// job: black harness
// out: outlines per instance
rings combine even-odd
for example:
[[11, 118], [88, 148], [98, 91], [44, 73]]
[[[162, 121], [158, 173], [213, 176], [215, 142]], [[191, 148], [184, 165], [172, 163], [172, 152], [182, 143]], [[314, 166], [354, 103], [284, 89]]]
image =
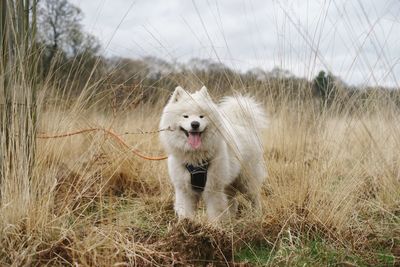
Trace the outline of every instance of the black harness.
[[188, 170], [191, 176], [191, 181], [192, 189], [197, 192], [203, 192], [206, 184], [207, 178], [207, 173], [209, 165], [209, 161], [203, 161], [201, 165], [197, 166], [195, 166], [190, 164], [186, 164], [185, 166], [187, 170]]

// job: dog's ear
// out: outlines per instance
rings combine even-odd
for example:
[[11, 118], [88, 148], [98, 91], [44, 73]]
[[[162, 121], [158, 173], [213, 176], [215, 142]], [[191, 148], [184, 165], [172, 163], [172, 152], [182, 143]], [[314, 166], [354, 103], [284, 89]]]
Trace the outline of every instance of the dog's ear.
[[210, 97], [208, 91], [208, 89], [204, 86], [200, 89], [199, 93], [200, 91], [200, 95], [201, 94], [206, 97]]
[[184, 94], [186, 94], [185, 90], [180, 86], [178, 86], [173, 93], [169, 101], [169, 103], [173, 103], [177, 102], [181, 99]]

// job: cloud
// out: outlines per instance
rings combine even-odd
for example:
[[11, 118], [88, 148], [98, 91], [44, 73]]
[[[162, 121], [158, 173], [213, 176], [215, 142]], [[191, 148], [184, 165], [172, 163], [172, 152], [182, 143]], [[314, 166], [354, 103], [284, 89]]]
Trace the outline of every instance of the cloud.
[[400, 58], [400, 25], [399, 20], [400, 4], [397, 0], [383, 1], [366, 0], [314, 1], [288, 1], [241, 0], [223, 1], [213, 0], [199, 1], [171, 0], [167, 1], [159, 0], [146, 1], [142, 0], [133, 2], [124, 0], [84, 1], [73, 0], [72, 2], [81, 8], [85, 15], [84, 24], [85, 28], [100, 39], [105, 49], [105, 54], [111, 56], [135, 57], [154, 56], [171, 61], [185, 62], [194, 57], [218, 60], [235, 69], [244, 71], [257, 66], [270, 71], [275, 65], [287, 69], [297, 75], [311, 78], [321, 69], [325, 69], [343, 78], [346, 83], [395, 86], [400, 85], [396, 79], [400, 73], [398, 62]]

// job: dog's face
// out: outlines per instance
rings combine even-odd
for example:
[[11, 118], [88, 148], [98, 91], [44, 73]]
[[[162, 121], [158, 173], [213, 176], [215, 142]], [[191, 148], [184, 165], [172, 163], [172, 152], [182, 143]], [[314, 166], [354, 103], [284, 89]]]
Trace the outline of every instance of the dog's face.
[[210, 144], [211, 140], [209, 140], [215, 131], [215, 106], [210, 97], [205, 87], [198, 91], [192, 94], [187, 93], [183, 88], [177, 87], [170, 99], [163, 112], [160, 124], [160, 128], [164, 129], [169, 127], [172, 131], [166, 131], [161, 133], [161, 139], [166, 147], [174, 148], [187, 151], [196, 151], [205, 150]]

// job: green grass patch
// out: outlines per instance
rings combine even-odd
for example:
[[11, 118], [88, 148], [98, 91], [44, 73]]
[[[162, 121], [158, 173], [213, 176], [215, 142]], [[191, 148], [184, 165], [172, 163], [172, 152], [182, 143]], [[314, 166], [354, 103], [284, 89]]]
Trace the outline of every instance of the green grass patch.
[[[250, 264], [250, 266], [330, 266], [366, 266], [362, 259], [355, 255], [349, 254], [346, 250], [335, 248], [319, 237], [311, 240], [304, 240], [298, 239], [289, 245], [284, 237], [276, 246], [273, 251], [271, 246], [265, 244], [257, 245], [251, 244], [240, 249], [235, 255], [235, 262], [240, 263], [245, 263]], [[386, 258], [388, 264], [390, 265], [390, 259]]]
[[234, 256], [235, 262], [238, 262], [249, 263], [253, 265], [263, 266], [269, 263], [270, 257], [274, 257], [273, 256], [271, 252], [271, 247], [264, 245], [255, 246], [253, 245], [249, 245], [238, 251]]

